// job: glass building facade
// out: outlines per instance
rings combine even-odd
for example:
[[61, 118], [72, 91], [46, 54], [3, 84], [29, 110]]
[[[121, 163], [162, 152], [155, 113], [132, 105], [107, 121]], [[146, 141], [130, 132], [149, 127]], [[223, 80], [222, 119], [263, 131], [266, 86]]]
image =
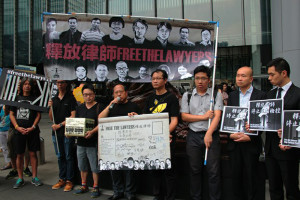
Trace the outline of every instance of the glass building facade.
[[0, 25], [0, 35], [2, 40], [0, 42], [0, 64], [4, 67], [11, 67], [17, 64], [30, 64], [37, 65], [42, 63], [42, 41], [41, 16], [42, 12], [63, 13], [75, 12], [80, 13], [111, 14], [173, 18], [220, 21], [216, 79], [225, 79], [232, 80], [235, 75], [236, 69], [242, 65], [249, 65], [254, 68], [254, 76], [259, 77], [266, 72], [265, 65], [272, 57], [270, 17], [270, 0], [3, 0], [1, 4]]

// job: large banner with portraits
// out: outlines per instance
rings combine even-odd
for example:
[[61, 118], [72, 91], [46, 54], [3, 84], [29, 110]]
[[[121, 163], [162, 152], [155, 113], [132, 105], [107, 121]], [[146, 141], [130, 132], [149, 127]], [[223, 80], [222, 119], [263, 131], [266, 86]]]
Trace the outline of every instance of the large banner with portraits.
[[173, 80], [186, 79], [191, 77], [195, 66], [204, 65], [211, 67], [214, 65], [214, 52], [215, 22], [208, 22], [191, 20], [126, 16], [99, 15], [85, 14], [53, 14], [45, 13], [43, 16], [43, 30], [44, 70], [47, 77], [53, 80], [96, 81], [104, 82], [107, 81], [130, 82], [151, 82], [150, 73], [158, 68], [166, 70], [169, 76], [169, 80]]
[[100, 170], [152, 170], [171, 169], [169, 132], [169, 120], [168, 113], [158, 113], [154, 114], [135, 115], [134, 117], [123, 116], [119, 117], [99, 118], [98, 131], [98, 158]]

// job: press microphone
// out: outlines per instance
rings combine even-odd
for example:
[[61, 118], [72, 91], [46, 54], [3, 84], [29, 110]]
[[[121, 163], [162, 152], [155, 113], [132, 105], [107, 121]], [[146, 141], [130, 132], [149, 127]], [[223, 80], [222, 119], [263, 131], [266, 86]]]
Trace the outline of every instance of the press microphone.
[[[109, 108], [110, 109], [112, 109], [114, 107], [115, 103], [112, 103]], [[120, 97], [117, 97], [117, 98], [118, 103], [121, 99]]]

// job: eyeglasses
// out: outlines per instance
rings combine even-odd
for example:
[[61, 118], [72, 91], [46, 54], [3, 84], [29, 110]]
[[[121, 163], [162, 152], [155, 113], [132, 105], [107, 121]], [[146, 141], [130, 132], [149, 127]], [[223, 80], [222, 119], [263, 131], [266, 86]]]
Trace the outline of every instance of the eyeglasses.
[[83, 97], [94, 96], [96, 94], [92, 93], [87, 93], [83, 94]]
[[153, 81], [158, 80], [160, 80], [165, 79], [161, 77], [155, 77], [150, 79]]
[[197, 81], [207, 81], [209, 79], [205, 77], [198, 77], [194, 79]]
[[125, 71], [129, 69], [125, 67], [126, 68], [116, 68], [116, 70], [121, 71]]

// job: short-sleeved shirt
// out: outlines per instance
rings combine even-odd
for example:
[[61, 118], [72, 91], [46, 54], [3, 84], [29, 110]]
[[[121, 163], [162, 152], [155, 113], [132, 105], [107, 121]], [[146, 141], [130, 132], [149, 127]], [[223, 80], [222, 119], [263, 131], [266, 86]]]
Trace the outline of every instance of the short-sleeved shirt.
[[[53, 105], [53, 114], [55, 122], [55, 124], [59, 124], [66, 120], [64, 119], [71, 116], [71, 112], [76, 110], [77, 104], [76, 100], [73, 95], [72, 93], [66, 93], [62, 99], [61, 100], [58, 96], [58, 93], [53, 99], [52, 97]], [[64, 128], [61, 128], [56, 131], [57, 134], [64, 134]], [[52, 134], [54, 134], [54, 131], [52, 131]]]
[[[197, 92], [196, 87], [192, 92], [192, 93], [189, 104], [187, 101], [188, 101], [188, 92], [184, 93], [183, 97], [182, 98], [181, 113], [188, 113], [194, 115], [204, 115], [210, 108], [210, 103], [212, 90], [209, 87], [204, 95], [199, 95]], [[194, 131], [196, 132], [203, 131], [207, 131], [208, 129], [208, 120], [206, 121], [201, 121], [193, 122], [189, 123], [189, 128]], [[213, 110], [223, 110], [223, 102], [221, 93], [218, 92], [216, 97], [214, 107], [213, 105]]]
[[[94, 125], [95, 128], [98, 124], [98, 116], [103, 110], [105, 108], [103, 104], [96, 103], [94, 106], [88, 109], [85, 104], [83, 104], [79, 105], [76, 109], [76, 113], [75, 117], [78, 118], [85, 118], [94, 119], [95, 122]], [[92, 137], [87, 139], [83, 137], [78, 137], [77, 141], [77, 145], [87, 147], [93, 147], [97, 146], [98, 136], [98, 132], [95, 132]]]
[[[32, 110], [28, 108], [18, 107], [11, 107], [11, 111], [13, 111], [16, 119], [16, 121], [19, 127], [27, 128], [32, 127], [37, 115], [37, 111]], [[31, 104], [36, 98], [33, 96], [22, 96], [18, 95], [15, 101], [21, 103], [26, 103]]]
[[133, 112], [137, 112], [135, 113], [139, 114], [141, 113], [140, 109], [137, 104], [130, 101], [126, 102], [128, 103], [120, 104], [115, 104], [112, 109], [110, 109], [108, 116], [109, 117], [126, 116], [128, 116], [128, 113]]
[[[154, 94], [148, 98], [148, 99], [145, 105], [144, 112], [145, 114], [158, 113], [169, 113], [169, 122], [171, 122], [171, 117], [178, 117], [179, 115], [179, 102], [177, 98], [174, 94], [170, 92], [166, 92], [165, 94], [159, 95]], [[159, 105], [153, 110], [153, 107], [157, 105], [158, 103]], [[163, 101], [160, 100], [162, 99]]]

